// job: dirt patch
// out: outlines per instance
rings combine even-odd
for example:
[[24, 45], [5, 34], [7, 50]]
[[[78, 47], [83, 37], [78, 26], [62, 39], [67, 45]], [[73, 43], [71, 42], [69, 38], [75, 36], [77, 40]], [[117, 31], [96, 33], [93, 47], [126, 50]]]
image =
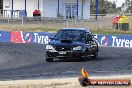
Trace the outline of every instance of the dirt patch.
[[[76, 78], [65, 78], [51, 79], [35, 80], [22, 80], [6, 81], [1, 81], [0, 84], [0, 88], [84, 88], [79, 84], [77, 76]], [[89, 86], [86, 88], [132, 88], [132, 86]], [[114, 75], [113, 77], [90, 77], [93, 79], [101, 79], [99, 78], [105, 79], [109, 78], [113, 79], [111, 78], [115, 79]], [[121, 76], [123, 77], [119, 76], [119, 78], [117, 75], [117, 79], [131, 79], [132, 81], [132, 76], [131, 78], [128, 76]]]

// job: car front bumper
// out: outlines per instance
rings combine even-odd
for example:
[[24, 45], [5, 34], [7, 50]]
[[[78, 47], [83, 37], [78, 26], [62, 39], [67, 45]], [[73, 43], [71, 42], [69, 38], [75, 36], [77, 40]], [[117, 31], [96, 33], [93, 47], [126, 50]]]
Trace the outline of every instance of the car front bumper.
[[86, 55], [86, 53], [82, 51], [58, 51], [54, 52], [50, 51], [46, 51], [46, 58], [54, 58], [65, 59], [69, 59], [74, 58], [75, 59], [84, 58]]

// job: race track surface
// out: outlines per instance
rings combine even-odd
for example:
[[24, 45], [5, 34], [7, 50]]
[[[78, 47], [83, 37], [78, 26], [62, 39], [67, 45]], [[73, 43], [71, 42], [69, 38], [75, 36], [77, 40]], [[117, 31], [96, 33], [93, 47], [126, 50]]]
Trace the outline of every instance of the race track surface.
[[104, 47], [100, 47], [99, 55], [97, 59], [90, 59], [84, 62], [81, 62], [77, 60], [61, 60], [55, 59], [55, 61], [50, 63], [45, 61], [45, 47], [44, 45], [28, 44], [20, 44], [4, 43], [0, 43], [0, 80], [7, 80], [26, 79], [36, 79], [40, 78], [41, 79], [46, 78], [50, 78], [67, 77], [71, 77], [75, 76], [79, 77], [80, 76], [80, 72], [82, 67], [85, 67], [86, 70], [88, 70], [90, 75], [113, 75], [132, 74], [132, 49], [130, 48], [124, 48]]

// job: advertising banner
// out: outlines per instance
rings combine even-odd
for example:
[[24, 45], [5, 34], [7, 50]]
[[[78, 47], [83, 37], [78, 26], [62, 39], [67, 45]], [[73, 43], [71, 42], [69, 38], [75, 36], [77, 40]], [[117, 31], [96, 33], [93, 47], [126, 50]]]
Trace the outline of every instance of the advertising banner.
[[[55, 35], [55, 33], [39, 32], [22, 32], [18, 31], [20, 32], [15, 31], [14, 33], [14, 31], [10, 33], [11, 36], [10, 37], [10, 42], [17, 43], [29, 43], [44, 44], [48, 44], [50, 40], [49, 38], [53, 38]], [[132, 47], [132, 36], [130, 35], [112, 35], [98, 34], [96, 37], [99, 45], [106, 46], [121, 47]], [[9, 41], [8, 38], [9, 38], [9, 33], [7, 32], [0, 32], [1, 33], [1, 37], [0, 41]], [[4, 36], [7, 35], [6, 37]]]
[[113, 46], [116, 47], [114, 46], [119, 47], [132, 47], [132, 36], [130, 35], [97, 35], [97, 40], [99, 44], [100, 45], [109, 46]]
[[0, 31], [0, 42], [11, 42], [9, 41], [10, 39], [10, 32], [4, 31]]
[[50, 38], [54, 37], [55, 33], [40, 32], [24, 32], [20, 31], [22, 32], [18, 31], [20, 32], [15, 31], [11, 32], [11, 34], [10, 41], [14, 43], [30, 43], [43, 44], [48, 44], [50, 40], [49, 38]]

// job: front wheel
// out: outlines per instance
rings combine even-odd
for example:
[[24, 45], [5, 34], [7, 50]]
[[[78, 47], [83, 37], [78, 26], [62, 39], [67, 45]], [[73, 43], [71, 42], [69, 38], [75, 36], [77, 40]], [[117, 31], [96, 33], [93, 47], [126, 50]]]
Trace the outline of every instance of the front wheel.
[[88, 58], [89, 54], [87, 53], [83, 56], [85, 57], [81, 57], [80, 61], [83, 62], [85, 62]]
[[80, 60], [81, 62], [85, 62], [86, 60], [86, 58], [81, 58]]
[[46, 61], [49, 62], [53, 62], [53, 59], [55, 58], [46, 58]]
[[93, 56], [90, 57], [93, 59], [97, 59], [98, 52], [97, 51], [94, 55], [93, 53]]

